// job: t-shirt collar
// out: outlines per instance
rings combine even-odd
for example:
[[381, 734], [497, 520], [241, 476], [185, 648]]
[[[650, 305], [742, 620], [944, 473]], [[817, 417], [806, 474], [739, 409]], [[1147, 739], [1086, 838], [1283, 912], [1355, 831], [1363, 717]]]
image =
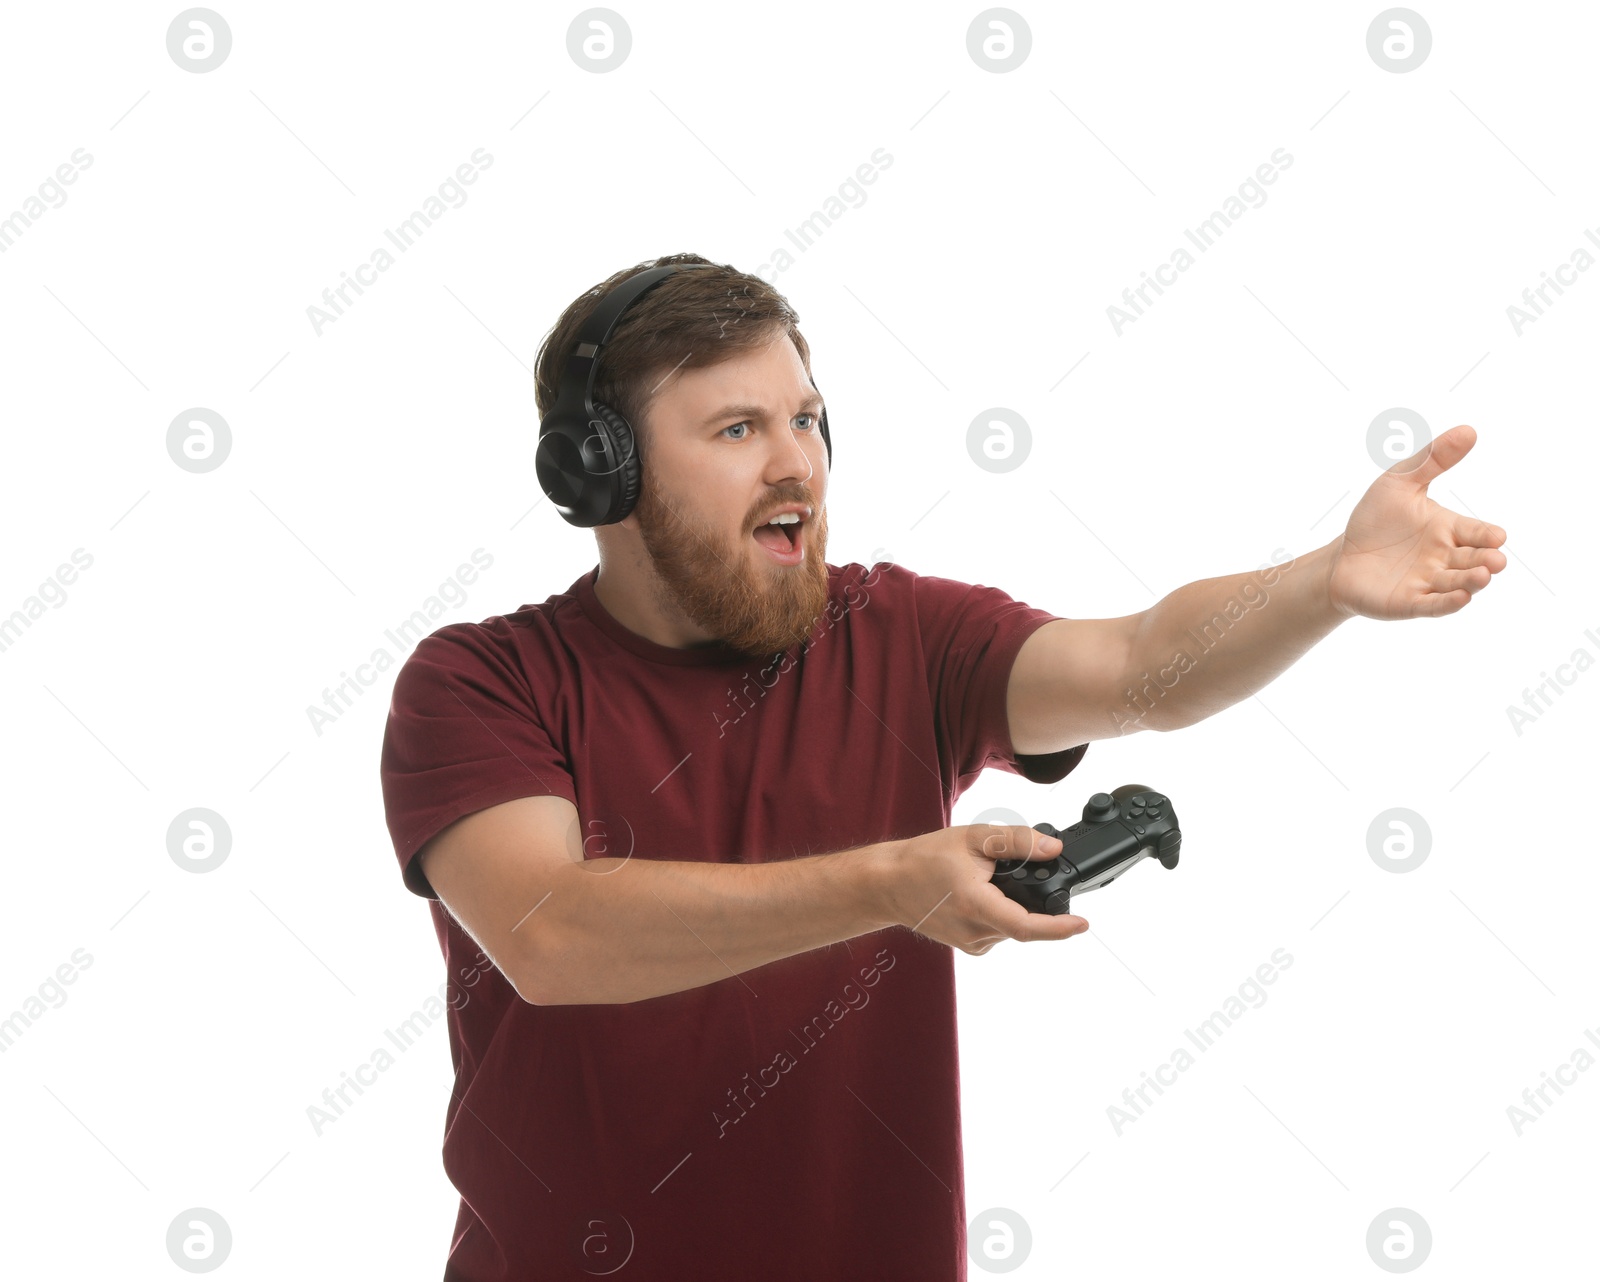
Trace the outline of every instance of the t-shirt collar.
[[760, 662], [762, 658], [739, 651], [721, 642], [691, 647], [673, 647], [662, 645], [628, 629], [606, 610], [594, 588], [601, 568], [597, 565], [578, 580], [571, 590], [583, 612], [596, 628], [617, 645], [638, 657], [657, 663], [678, 666], [710, 666]]

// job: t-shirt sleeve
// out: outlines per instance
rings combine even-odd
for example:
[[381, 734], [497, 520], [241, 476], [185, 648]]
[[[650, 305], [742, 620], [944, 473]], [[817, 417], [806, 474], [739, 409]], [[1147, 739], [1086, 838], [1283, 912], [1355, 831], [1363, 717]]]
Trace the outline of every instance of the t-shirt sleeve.
[[483, 625], [451, 624], [423, 639], [400, 669], [395, 682], [382, 745], [380, 774], [387, 824], [406, 887], [419, 896], [438, 899], [414, 855], [433, 836], [463, 815], [524, 796], [557, 795], [578, 802], [566, 756], [541, 720], [530, 686], [508, 643], [493, 636]]
[[986, 766], [1001, 769], [1039, 783], [1056, 783], [1077, 766], [1088, 748], [1084, 743], [1052, 754], [1020, 755], [1013, 753], [1007, 709], [1007, 692], [1012, 667], [1022, 645], [1037, 628], [1059, 616], [1026, 605], [997, 588], [920, 574], [913, 579], [916, 606], [938, 734], [954, 767], [957, 795], [966, 789]]

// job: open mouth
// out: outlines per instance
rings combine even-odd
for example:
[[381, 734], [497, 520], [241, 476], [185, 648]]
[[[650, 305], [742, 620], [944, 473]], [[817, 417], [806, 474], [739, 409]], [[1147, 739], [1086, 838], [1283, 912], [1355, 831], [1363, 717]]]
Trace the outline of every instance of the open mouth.
[[793, 514], [799, 519], [791, 519], [787, 514], [779, 524], [765, 523], [757, 526], [751, 535], [773, 559], [781, 564], [792, 565], [800, 563], [804, 555], [804, 530], [805, 520], [803, 514]]

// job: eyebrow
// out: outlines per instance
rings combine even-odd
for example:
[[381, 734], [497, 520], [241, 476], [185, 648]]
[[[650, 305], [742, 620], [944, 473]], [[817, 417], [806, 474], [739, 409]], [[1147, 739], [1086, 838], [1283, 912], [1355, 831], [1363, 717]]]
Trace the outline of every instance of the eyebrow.
[[[764, 418], [766, 414], [765, 407], [760, 405], [747, 403], [738, 403], [724, 406], [714, 414], [704, 420], [701, 426], [708, 427], [727, 419], [740, 420], [747, 418]], [[819, 393], [814, 392], [796, 408], [796, 413], [819, 409], [824, 405]]]

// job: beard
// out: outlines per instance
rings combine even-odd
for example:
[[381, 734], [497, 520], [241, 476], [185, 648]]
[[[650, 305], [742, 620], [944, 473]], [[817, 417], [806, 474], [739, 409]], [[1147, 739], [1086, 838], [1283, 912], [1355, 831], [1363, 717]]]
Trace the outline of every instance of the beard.
[[[740, 545], [728, 547], [724, 533], [713, 527], [691, 521], [652, 484], [650, 470], [646, 468], [635, 510], [642, 540], [657, 573], [658, 604], [668, 613], [678, 612], [731, 648], [750, 656], [778, 655], [808, 637], [827, 606], [829, 579], [826, 563], [827, 517], [805, 485], [771, 493], [747, 520]], [[773, 562], [751, 535], [754, 520], [764, 511], [788, 502], [809, 503], [814, 515], [804, 522], [804, 560], [795, 567]]]

